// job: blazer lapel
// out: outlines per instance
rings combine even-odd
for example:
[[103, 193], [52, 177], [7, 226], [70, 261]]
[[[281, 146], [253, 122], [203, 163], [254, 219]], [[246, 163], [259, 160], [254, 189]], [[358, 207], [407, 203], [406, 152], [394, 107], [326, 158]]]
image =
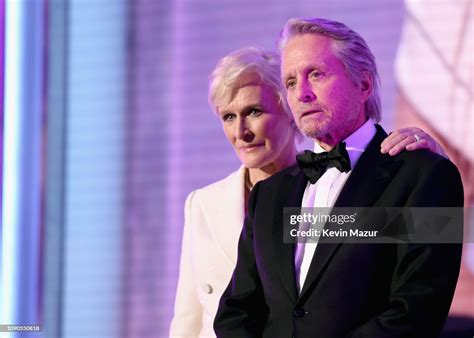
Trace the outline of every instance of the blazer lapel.
[[[223, 205], [220, 209], [208, 215], [212, 220], [208, 222], [214, 233], [216, 240], [221, 248], [230, 266], [234, 267], [237, 260], [236, 244], [242, 230], [245, 213], [244, 189], [245, 185], [245, 167], [241, 166], [238, 170], [227, 177], [221, 186], [221, 190], [218, 195], [220, 199], [219, 202]], [[215, 204], [215, 198], [214, 194], [210, 199], [209, 203]]]
[[305, 176], [298, 166], [294, 166], [287, 175], [286, 179], [283, 179], [278, 191], [273, 226], [274, 230], [273, 235], [274, 250], [281, 278], [290, 298], [294, 301], [297, 299], [297, 291], [295, 277], [294, 256], [294, 252], [296, 245], [293, 243], [284, 243], [283, 208], [290, 207], [301, 207], [302, 198], [307, 184], [307, 180]]
[[[335, 203], [334, 207], [369, 207], [374, 206], [374, 204], [399, 169], [401, 164], [394, 161], [392, 157], [380, 153], [380, 144], [387, 135], [383, 129], [377, 124], [377, 133], [369, 144], [366, 150], [361, 156], [341, 191], [338, 198]], [[342, 243], [325, 243], [321, 239], [317, 246], [302, 290], [298, 299], [302, 299], [307, 291], [314, 288], [313, 284], [318, 281], [324, 269], [340, 247]]]

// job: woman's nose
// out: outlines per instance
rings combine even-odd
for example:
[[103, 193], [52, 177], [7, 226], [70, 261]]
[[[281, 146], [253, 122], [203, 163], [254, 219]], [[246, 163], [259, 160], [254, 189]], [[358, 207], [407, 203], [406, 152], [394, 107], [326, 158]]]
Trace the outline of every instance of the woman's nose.
[[239, 139], [249, 142], [250, 139], [252, 135], [252, 133], [245, 118], [242, 118], [241, 120], [240, 118], [237, 124], [236, 137]]

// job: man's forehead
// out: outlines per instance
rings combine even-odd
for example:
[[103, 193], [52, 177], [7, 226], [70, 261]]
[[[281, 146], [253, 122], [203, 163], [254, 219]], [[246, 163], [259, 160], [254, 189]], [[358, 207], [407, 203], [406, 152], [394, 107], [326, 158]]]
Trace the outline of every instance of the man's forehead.
[[334, 52], [332, 39], [318, 34], [306, 34], [296, 36], [290, 39], [282, 52], [281, 69], [282, 67], [282, 76], [284, 76], [288, 73], [310, 67], [323, 68], [327, 67], [334, 62], [337, 56]]
[[282, 51], [282, 58], [289, 57], [287, 56], [297, 54], [320, 53], [329, 51], [332, 52], [334, 40], [330, 38], [319, 34], [300, 34], [302, 35], [297, 35], [289, 39]]
[[306, 58], [296, 63], [291, 61], [293, 60], [289, 60], [286, 64], [281, 63], [283, 64], [281, 65], [285, 67], [285, 72], [293, 72], [297, 70], [309, 68], [325, 68], [328, 64], [328, 60], [323, 59], [314, 57], [315, 58]]
[[303, 58], [297, 62], [293, 59], [289, 59], [285, 61], [282, 58], [282, 69], [281, 73], [283, 79], [294, 75], [298, 72], [306, 70], [313, 69], [326, 70], [328, 67], [328, 60], [324, 58], [318, 57], [315, 55], [309, 55], [312, 57]]

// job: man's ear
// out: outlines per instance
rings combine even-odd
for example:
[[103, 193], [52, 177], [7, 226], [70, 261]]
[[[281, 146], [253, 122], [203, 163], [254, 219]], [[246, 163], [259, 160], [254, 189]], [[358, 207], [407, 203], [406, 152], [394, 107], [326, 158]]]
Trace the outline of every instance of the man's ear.
[[372, 92], [373, 88], [373, 83], [374, 79], [369, 71], [363, 71], [359, 85], [359, 88], [361, 103], [366, 102], [370, 96]]

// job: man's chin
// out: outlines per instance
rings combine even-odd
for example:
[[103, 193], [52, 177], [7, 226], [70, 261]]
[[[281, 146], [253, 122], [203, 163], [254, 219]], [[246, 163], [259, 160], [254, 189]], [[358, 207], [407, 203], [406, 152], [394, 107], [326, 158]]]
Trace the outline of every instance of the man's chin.
[[306, 126], [302, 126], [302, 127], [300, 130], [304, 136], [315, 139], [320, 137], [326, 134], [326, 128], [322, 128], [321, 126], [308, 125], [304, 125]]

